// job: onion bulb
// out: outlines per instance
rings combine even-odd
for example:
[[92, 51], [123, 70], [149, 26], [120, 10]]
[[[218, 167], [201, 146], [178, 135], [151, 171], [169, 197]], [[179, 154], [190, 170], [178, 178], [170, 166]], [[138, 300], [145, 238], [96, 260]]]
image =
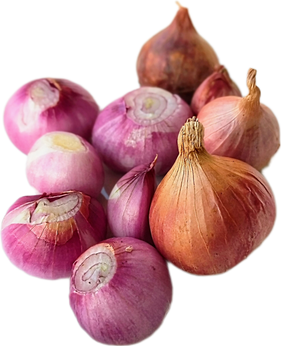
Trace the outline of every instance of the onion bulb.
[[102, 189], [104, 180], [104, 173], [101, 160], [93, 146], [81, 137], [72, 133], [57, 131], [46, 133], [35, 142], [27, 156], [27, 163], [26, 170], [28, 182], [38, 191], [42, 193], [55, 193], [59, 191], [73, 190], [77, 190], [94, 197], [98, 197]]
[[139, 165], [146, 164], [153, 161], [157, 153], [158, 157], [156, 168], [156, 175], [164, 175], [171, 167], [177, 155], [177, 146], [176, 142], [178, 132], [187, 119], [192, 116], [192, 112], [189, 106], [178, 96], [159, 88], [147, 87], [143, 87], [128, 93], [110, 104], [100, 112], [93, 128], [92, 139], [92, 143], [99, 153], [104, 163], [112, 170], [125, 173]]
[[77, 84], [65, 79], [42, 78], [29, 82], [16, 91], [7, 103], [4, 114], [4, 123], [7, 134], [16, 147], [24, 153], [27, 154], [35, 141], [45, 133], [53, 131], [63, 131], [75, 133], [88, 140], [90, 139], [92, 128], [99, 111], [99, 107], [89, 92]]
[[94, 339], [105, 344], [120, 345], [127, 345], [141, 341], [151, 335], [161, 324], [170, 306], [172, 297], [172, 286], [166, 262], [154, 247], [141, 240], [129, 237], [112, 238], [93, 246], [80, 256], [74, 264], [71, 280], [70, 297], [70, 304], [82, 328]]
[[191, 107], [194, 115], [197, 115], [204, 105], [215, 99], [220, 97], [233, 95], [238, 96], [242, 96], [240, 91], [237, 85], [233, 81], [230, 77], [226, 68], [222, 64], [216, 68], [214, 72], [203, 81], [196, 90], [192, 98], [191, 103]]
[[140, 86], [156, 86], [167, 90], [182, 97], [186, 102], [190, 102], [192, 94], [196, 89], [214, 70], [215, 66], [219, 64], [218, 58], [212, 47], [208, 43], [208, 42], [199, 35], [194, 27], [189, 15], [188, 9], [183, 7], [178, 4], [179, 9], [174, 19], [170, 25], [155, 35], [144, 44], [139, 54], [137, 61], [137, 70]]
[[106, 238], [106, 217], [102, 206], [94, 199], [80, 192], [74, 191], [69, 191], [58, 194], [26, 196], [19, 199], [10, 207], [3, 220], [2, 225], [2, 245], [8, 257], [17, 267], [30, 274], [39, 277], [47, 279], [56, 279], [70, 276], [73, 263], [85, 250]]
[[152, 201], [150, 212], [150, 224], [152, 236], [155, 245], [162, 255], [178, 267], [191, 273], [204, 275], [222, 273], [235, 266], [244, 259], [263, 242], [270, 232], [273, 226], [276, 214], [274, 197], [270, 187], [263, 175], [254, 168], [246, 163], [236, 159], [211, 155], [205, 150], [203, 143], [203, 125], [194, 118], [188, 120], [181, 130], [178, 139], [179, 155], [173, 166], [163, 179], [157, 188]]
[[107, 210], [108, 223], [111, 231], [114, 236], [129, 236], [144, 240], [151, 243], [152, 242], [149, 224], [149, 211], [152, 198], [156, 188], [155, 169], [154, 169], [157, 158], [157, 155], [152, 163], [135, 167], [118, 180], [109, 196]]
[[247, 79], [247, 85], [250, 93], [245, 97], [233, 96], [227, 96], [216, 99], [205, 105], [198, 114], [198, 118], [203, 125], [205, 130], [205, 134], [204, 141], [207, 151], [212, 154], [236, 158], [248, 163], [258, 170], [260, 170], [269, 164], [271, 158], [276, 152], [280, 145], [280, 131], [277, 119], [271, 110], [266, 106], [260, 103], [260, 90], [256, 85], [256, 69], [249, 69]]

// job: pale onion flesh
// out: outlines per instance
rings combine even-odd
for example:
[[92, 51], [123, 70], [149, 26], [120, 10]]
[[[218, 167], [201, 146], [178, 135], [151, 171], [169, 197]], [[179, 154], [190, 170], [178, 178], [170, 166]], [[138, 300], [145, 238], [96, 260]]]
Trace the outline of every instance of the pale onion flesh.
[[179, 154], [174, 165], [161, 182], [155, 192], [150, 209], [150, 224], [153, 240], [157, 248], [164, 257], [180, 268], [191, 273], [204, 275], [222, 273], [232, 268], [244, 259], [263, 242], [273, 228], [276, 212], [274, 197], [270, 187], [264, 176], [251, 166], [239, 160], [211, 155], [205, 149], [203, 143], [203, 125], [193, 117], [182, 128], [178, 136]]
[[10, 207], [3, 220], [2, 225], [2, 245], [8, 257], [16, 266], [29, 274], [46, 279], [56, 279], [70, 276], [73, 262], [86, 250], [91, 246], [106, 238], [106, 217], [103, 208], [98, 201], [80, 192], [74, 191], [69, 191], [57, 194], [26, 196], [19, 199]]

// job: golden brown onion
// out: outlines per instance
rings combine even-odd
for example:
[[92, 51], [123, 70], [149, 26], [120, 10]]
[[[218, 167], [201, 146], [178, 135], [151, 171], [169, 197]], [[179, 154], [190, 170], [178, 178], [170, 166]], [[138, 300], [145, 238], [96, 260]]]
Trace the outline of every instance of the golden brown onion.
[[178, 4], [179, 9], [172, 23], [166, 28], [155, 35], [143, 45], [138, 57], [137, 64], [137, 70], [140, 86], [156, 86], [165, 89], [182, 97], [185, 101], [190, 102], [192, 94], [201, 83], [206, 78], [214, 71], [215, 66], [219, 64], [218, 58], [212, 47], [199, 35], [194, 27], [189, 15], [187, 8], [183, 7]]
[[150, 213], [150, 225], [153, 239], [157, 248], [164, 257], [180, 268], [191, 273], [203, 275], [221, 273], [233, 267], [248, 256], [255, 249], [260, 245], [270, 232], [273, 226], [276, 214], [274, 197], [270, 187], [262, 174], [248, 164], [235, 159], [210, 155], [203, 146], [203, 125], [194, 117], [187, 121], [180, 131], [178, 139], [179, 155], [173, 166], [160, 183], [153, 198]]

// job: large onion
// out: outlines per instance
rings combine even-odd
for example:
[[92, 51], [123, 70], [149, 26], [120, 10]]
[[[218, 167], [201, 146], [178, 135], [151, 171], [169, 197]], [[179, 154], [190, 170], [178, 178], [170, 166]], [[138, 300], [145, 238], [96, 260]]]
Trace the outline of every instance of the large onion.
[[70, 304], [80, 324], [92, 338], [100, 342], [108, 344], [120, 345], [136, 343], [151, 335], [161, 324], [170, 306], [172, 297], [172, 286], [166, 262], [154, 247], [141, 240], [129, 237], [120, 237], [108, 239], [92, 247], [82, 254], [74, 264], [70, 292]]
[[100, 112], [93, 128], [92, 141], [93, 145], [97, 149], [106, 165], [116, 171], [125, 173], [136, 166], [152, 161], [158, 153], [156, 172], [159, 175], [165, 174], [172, 165], [177, 155], [177, 147], [176, 140], [178, 132], [186, 120], [192, 116], [191, 108], [178, 96], [159, 88], [147, 87], [143, 87], [130, 92], [108, 105], [104, 110]]
[[73, 190], [77, 190], [94, 197], [98, 197], [102, 189], [104, 181], [104, 173], [102, 163], [100, 158], [96, 151], [91, 144], [81, 137], [72, 133], [60, 131], [56, 131], [45, 134], [35, 142], [27, 156], [27, 163], [26, 168], [27, 178], [30, 184], [38, 191], [44, 193], [55, 193], [59, 191]]
[[221, 273], [233, 267], [244, 259], [263, 242], [270, 232], [273, 226], [276, 214], [274, 197], [269, 185], [261, 173], [246, 163], [235, 159], [210, 155], [203, 146], [203, 126], [194, 118], [187, 121], [180, 131], [178, 139], [179, 153], [176, 162], [160, 183], [153, 197], [150, 212], [150, 224], [152, 236], [156, 246], [163, 256], [180, 268], [195, 274], [212, 274]]
[[65, 131], [74, 133], [88, 140], [90, 139], [92, 128], [99, 111], [99, 107], [89, 92], [77, 84], [65, 79], [43, 78], [29, 82], [16, 91], [7, 103], [4, 114], [4, 122], [7, 133], [13, 143], [23, 152], [27, 154], [35, 141], [45, 133], [53, 131]]
[[277, 151], [280, 145], [280, 131], [278, 121], [271, 109], [260, 102], [260, 97], [261, 93], [256, 84], [256, 70], [251, 68], [248, 72], [247, 83], [249, 89], [249, 93], [246, 97], [234, 96], [226, 96], [218, 98], [206, 104], [199, 112], [198, 118], [205, 128], [205, 136], [204, 140], [206, 148], [209, 153], [222, 156], [232, 157], [246, 162], [259, 170], [267, 166], [271, 158]]
[[188, 9], [179, 5], [179, 9], [174, 19], [170, 25], [155, 35], [144, 44], [139, 54], [137, 62], [137, 70], [140, 86], [156, 86], [167, 90], [172, 93], [180, 95], [185, 101], [189, 102], [193, 93], [196, 89], [214, 70], [219, 63], [217, 56], [213, 49], [206, 40], [199, 35], [194, 27], [189, 15]]
[[72, 264], [82, 252], [105, 238], [106, 234], [106, 217], [103, 208], [98, 201], [80, 192], [74, 191], [69, 191], [58, 194], [26, 196], [19, 199], [10, 207], [2, 222], [2, 242], [4, 250], [11, 261], [19, 268], [32, 275], [47, 279], [55, 279], [70, 276]]

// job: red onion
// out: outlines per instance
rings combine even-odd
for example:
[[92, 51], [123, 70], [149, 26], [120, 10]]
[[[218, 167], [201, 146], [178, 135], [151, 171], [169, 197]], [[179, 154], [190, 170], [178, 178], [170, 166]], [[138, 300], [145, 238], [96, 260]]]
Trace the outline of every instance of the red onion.
[[152, 161], [158, 153], [156, 172], [159, 175], [165, 174], [173, 163], [177, 156], [177, 136], [180, 129], [186, 120], [192, 116], [191, 108], [178, 96], [159, 88], [149, 87], [143, 87], [130, 92], [113, 102], [100, 112], [93, 128], [92, 141], [107, 166], [115, 171], [126, 172], [135, 167]]
[[98, 114], [99, 108], [92, 96], [83, 87], [68, 80], [62, 79], [44, 78], [29, 82], [23, 86], [11, 97], [6, 106], [4, 114], [4, 122], [7, 133], [11, 140], [18, 149], [27, 154], [34, 143], [39, 137], [48, 132], [55, 131], [65, 131], [74, 133], [83, 137], [89, 141], [92, 128]]
[[153, 36], [144, 44], [140, 51], [137, 61], [137, 72], [141, 86], [151, 86], [160, 87], [182, 97], [185, 101], [189, 103], [194, 92], [203, 80], [213, 72], [215, 67], [219, 62], [216, 53], [207, 41], [201, 36], [197, 32], [190, 18], [188, 9], [179, 4], [179, 9], [171, 24]]
[[260, 171], [269, 164], [270, 160], [280, 147], [280, 130], [277, 118], [270, 108], [259, 102], [261, 93], [256, 84], [256, 70], [251, 68], [248, 70], [247, 83], [249, 93], [246, 97], [232, 96], [226, 96], [215, 99], [204, 106], [198, 114], [198, 118], [203, 124], [205, 131], [204, 143], [207, 150], [210, 154], [235, 158], [246, 162]]
[[55, 279], [70, 276], [72, 264], [86, 249], [104, 239], [106, 234], [106, 217], [102, 206], [94, 199], [80, 192], [73, 191], [69, 191], [58, 194], [26, 196], [19, 199], [10, 207], [2, 222], [2, 242], [4, 250], [11, 261], [18, 267], [28, 273], [35, 276], [47, 279]]
[[74, 264], [70, 292], [70, 304], [81, 326], [92, 337], [101, 343], [120, 345], [136, 343], [151, 335], [161, 324], [170, 306], [172, 297], [172, 286], [166, 262], [154, 247], [141, 240], [129, 237], [110, 238], [92, 247], [82, 254]]
[[71, 133], [55, 131], [46, 134], [41, 137], [35, 142], [27, 156], [27, 177], [30, 184], [40, 192], [52, 193], [60, 191], [73, 190], [81, 191], [96, 198], [100, 194], [104, 181], [104, 173], [101, 161], [93, 146], [81, 137]]
[[129, 236], [144, 240], [152, 243], [152, 240], [149, 225], [149, 210], [152, 198], [156, 188], [155, 170], [154, 168], [157, 158], [157, 156], [153, 162], [147, 165], [141, 165], [132, 169], [119, 180], [114, 187], [109, 197], [107, 209], [108, 223], [113, 235], [122, 237]]
[[242, 96], [240, 91], [237, 85], [233, 82], [228, 73], [227, 69], [223, 65], [219, 65], [213, 73], [202, 82], [196, 90], [192, 98], [191, 105], [192, 110], [195, 115], [197, 115], [204, 105], [215, 99], [220, 97], [233, 95], [238, 96]]

